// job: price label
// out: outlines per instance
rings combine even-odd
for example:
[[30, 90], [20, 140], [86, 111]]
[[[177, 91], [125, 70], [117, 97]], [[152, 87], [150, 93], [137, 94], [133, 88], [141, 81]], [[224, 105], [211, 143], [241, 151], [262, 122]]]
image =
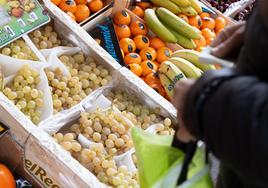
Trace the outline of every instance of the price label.
[[0, 124], [0, 139], [9, 129], [9, 128], [1, 123]]
[[47, 13], [40, 4], [37, 0], [11, 0], [13, 1], [5, 0], [0, 0], [0, 48], [15, 40], [20, 37], [24, 34], [28, 33], [36, 29], [49, 22], [50, 18]]

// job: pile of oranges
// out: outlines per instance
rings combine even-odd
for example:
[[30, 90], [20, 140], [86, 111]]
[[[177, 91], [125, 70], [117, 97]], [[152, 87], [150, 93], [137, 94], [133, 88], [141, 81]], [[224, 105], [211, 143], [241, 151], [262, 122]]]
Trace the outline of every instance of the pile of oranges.
[[91, 0], [89, 3], [88, 0], [51, 0], [51, 2], [58, 6], [58, 7], [69, 15], [72, 19], [78, 23], [82, 22], [88, 18], [89, 18], [92, 13], [96, 13], [97, 12], [103, 8], [103, 1], [101, 0]]
[[211, 44], [211, 43], [216, 37], [224, 28], [226, 25], [226, 21], [223, 17], [219, 17], [215, 18], [216, 19], [211, 18], [209, 13], [204, 12], [199, 15], [192, 17], [188, 17], [182, 14], [178, 15], [180, 17], [188, 23], [193, 26], [200, 30], [200, 34], [202, 35], [200, 39], [194, 41], [197, 46], [197, 51], [200, 51], [205, 47]]
[[160, 63], [170, 58], [173, 52], [170, 48], [166, 47], [166, 44], [162, 40], [157, 37], [152, 37], [148, 36], [148, 29], [145, 23], [141, 21], [137, 21], [133, 20], [128, 12], [123, 10], [116, 13], [113, 19], [115, 31], [118, 39], [122, 54], [125, 64], [129, 67], [132, 72], [143, 79], [146, 83], [157, 91], [162, 95], [165, 96], [165, 92], [161, 85], [159, 78], [157, 77], [157, 73]]

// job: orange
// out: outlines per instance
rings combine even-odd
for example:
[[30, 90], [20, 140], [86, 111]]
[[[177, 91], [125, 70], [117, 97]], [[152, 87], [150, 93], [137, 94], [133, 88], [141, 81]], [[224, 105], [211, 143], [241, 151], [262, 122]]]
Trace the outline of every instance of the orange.
[[210, 17], [210, 14], [206, 12], [204, 12], [200, 14], [200, 16], [203, 20], [204, 18], [205, 17]]
[[161, 63], [164, 61], [168, 60], [172, 54], [173, 53], [172, 50], [166, 47], [161, 47], [161, 48], [157, 50], [157, 61]]
[[137, 51], [136, 50], [136, 46], [133, 40], [129, 38], [125, 38], [121, 39], [119, 43], [120, 47], [124, 52], [125, 54], [133, 52]]
[[217, 37], [220, 33], [220, 32], [224, 30], [224, 28], [220, 29], [216, 31], [216, 35]]
[[156, 61], [154, 61], [155, 66], [156, 64], [157, 69], [159, 69], [160, 65], [161, 64]]
[[145, 77], [144, 81], [149, 85], [151, 84], [160, 83], [160, 81], [157, 76], [157, 73], [153, 72], [149, 74]]
[[137, 3], [135, 4], [143, 9], [146, 9], [151, 7], [151, 3], [147, 2], [138, 2], [140, 3]]
[[189, 20], [187, 16], [183, 14], [179, 14], [178, 17], [185, 21], [187, 23], [189, 23]]
[[76, 19], [77, 22], [81, 22], [87, 19], [90, 15], [90, 11], [88, 7], [86, 6], [88, 5], [80, 4], [78, 6], [77, 4], [77, 9], [74, 15], [75, 15]]
[[97, 12], [103, 8], [103, 1], [101, 0], [91, 0], [88, 5], [88, 6], [90, 10], [91, 11], [95, 13], [96, 12]]
[[210, 43], [216, 38], [211, 37], [206, 39], [206, 44], [208, 45], [212, 44]]
[[132, 34], [132, 35], [136, 36], [137, 35], [147, 35], [148, 31], [147, 27], [143, 22], [139, 21], [135, 21], [131, 23], [130, 27]]
[[135, 42], [137, 49], [138, 49], [142, 50], [141, 49], [149, 47], [150, 44], [149, 39], [149, 38], [143, 35], [138, 35], [132, 40]]
[[205, 38], [206, 39], [210, 38], [215, 37], [215, 32], [213, 35], [213, 32], [208, 28], [204, 28], [206, 29], [202, 29], [202, 34]]
[[134, 63], [130, 64], [129, 63], [129, 67], [132, 72], [136, 75], [140, 77], [141, 76], [143, 71], [141, 65]]
[[202, 25], [202, 21], [201, 17], [197, 15], [198, 16], [189, 17], [189, 24], [193, 26], [194, 26], [199, 29]]
[[60, 4], [61, 0], [51, 0], [52, 3], [58, 6]]
[[194, 43], [195, 43], [197, 47], [205, 47], [206, 45], [206, 40], [204, 36], [200, 36], [200, 39], [194, 39]]
[[146, 61], [141, 62], [141, 66], [143, 70], [143, 71], [142, 75], [145, 76], [146, 76], [151, 73], [153, 73], [157, 71], [157, 67], [156, 66], [153, 62], [149, 60], [144, 60]]
[[140, 55], [143, 61], [146, 60], [154, 61], [156, 58], [156, 53], [155, 49], [154, 49], [150, 47], [146, 47], [148, 48], [144, 48], [140, 51]]
[[145, 17], [144, 16], [144, 11], [141, 7], [137, 6], [134, 6], [129, 9], [136, 15], [141, 18]]
[[3, 188], [16, 188], [16, 185], [15, 180], [11, 172], [5, 165], [1, 164], [0, 165], [0, 187]]
[[117, 12], [114, 17], [114, 22], [118, 25], [129, 25], [131, 21], [131, 18], [129, 14], [124, 10]]
[[129, 65], [130, 64], [135, 63], [136, 64], [140, 64], [141, 62], [141, 58], [139, 54], [135, 53], [131, 53], [127, 54], [124, 58], [124, 62]]
[[217, 31], [224, 28], [226, 26], [226, 22], [224, 18], [222, 17], [217, 17], [215, 20], [215, 30]]
[[129, 38], [131, 36], [131, 32], [129, 27], [126, 25], [122, 25], [116, 26], [115, 24], [115, 31], [117, 36], [119, 40], [123, 38]]
[[87, 0], [75, 0], [75, 1], [77, 5], [80, 4], [87, 4]]
[[203, 23], [201, 28], [204, 29], [204, 28], [208, 28], [212, 30], [215, 28], [215, 23], [214, 19], [213, 19], [209, 17], [204, 17], [203, 19]]
[[69, 12], [65, 13], [72, 19], [75, 21], [76, 21], [76, 18], [73, 13]]
[[155, 83], [151, 84], [147, 84], [162, 96], [165, 96], [165, 92], [161, 84], [162, 83]]
[[195, 50], [199, 52], [204, 51], [202, 50], [206, 47], [197, 47]]
[[156, 37], [152, 37], [151, 39], [150, 37], [150, 47], [151, 47], [157, 50], [158, 49], [162, 47], [163, 47], [167, 46], [165, 44], [160, 38]]
[[76, 12], [77, 8], [76, 4], [74, 0], [62, 0], [60, 4], [59, 3], [59, 8], [65, 12], [70, 12], [74, 14]]

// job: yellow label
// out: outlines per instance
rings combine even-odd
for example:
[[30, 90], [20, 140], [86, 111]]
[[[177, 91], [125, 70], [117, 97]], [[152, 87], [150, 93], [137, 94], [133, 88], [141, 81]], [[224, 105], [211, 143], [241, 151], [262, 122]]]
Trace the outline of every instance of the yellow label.
[[48, 177], [48, 175], [46, 171], [41, 167], [37, 164], [36, 164], [31, 161], [26, 159], [25, 162], [25, 166], [28, 171], [41, 182], [42, 182], [43, 185], [48, 188], [60, 188], [60, 187], [52, 178]]

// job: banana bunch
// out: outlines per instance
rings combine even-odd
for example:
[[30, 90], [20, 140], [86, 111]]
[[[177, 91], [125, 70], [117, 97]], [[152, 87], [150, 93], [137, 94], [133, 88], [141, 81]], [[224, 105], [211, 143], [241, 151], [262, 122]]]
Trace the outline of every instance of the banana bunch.
[[216, 68], [212, 65], [209, 65], [203, 64], [198, 61], [200, 53], [196, 51], [192, 50], [182, 49], [184, 50], [179, 50], [175, 52], [174, 53], [169, 60], [165, 61], [166, 62], [161, 63], [159, 70], [159, 77], [162, 85], [165, 90], [165, 91], [170, 99], [172, 98], [174, 91], [174, 87], [176, 83], [177, 82], [184, 79], [191, 78], [197, 79], [198, 78], [203, 74], [203, 71], [212, 70]]
[[175, 14], [178, 15], [176, 14], [182, 13], [188, 16], [195, 16], [200, 13], [202, 13], [202, 8], [199, 3], [198, 0], [151, 0], [151, 2], [160, 7], [163, 7], [169, 10]]
[[[155, 9], [157, 10], [151, 9], [146, 9], [144, 18], [149, 28], [159, 37], [163, 40], [167, 42], [173, 43], [177, 43], [183, 47], [189, 49], [195, 49], [196, 47], [195, 43], [194, 43], [193, 39], [200, 39], [200, 33], [193, 27], [177, 16], [174, 12], [185, 10], [186, 12], [190, 12], [191, 8], [197, 15], [197, 12], [190, 6], [188, 6], [193, 1], [188, 0], [150, 0], [156, 4], [162, 7]], [[175, 7], [179, 8], [177, 11]], [[183, 8], [178, 7], [184, 7]]]

